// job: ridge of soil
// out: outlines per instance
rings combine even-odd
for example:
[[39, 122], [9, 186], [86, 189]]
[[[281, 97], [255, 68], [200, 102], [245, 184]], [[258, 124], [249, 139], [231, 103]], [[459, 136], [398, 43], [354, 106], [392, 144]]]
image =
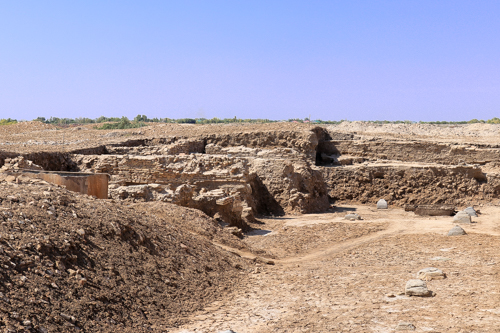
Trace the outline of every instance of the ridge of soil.
[[165, 326], [179, 325], [188, 314], [221, 297], [237, 282], [244, 280], [245, 275], [241, 273], [250, 267], [246, 261], [213, 245], [209, 238], [229, 239], [236, 236], [223, 234], [217, 222], [198, 211], [164, 203], [160, 204], [164, 211], [183, 216], [203, 232], [190, 232], [185, 230], [166, 214], [159, 216], [136, 207], [108, 200], [98, 200], [85, 195], [80, 195], [41, 181], [29, 181], [24, 184], [0, 183], [0, 328], [10, 332], [24, 331], [43, 332], [73, 331], [78, 328], [84, 331], [115, 332], [162, 332]]

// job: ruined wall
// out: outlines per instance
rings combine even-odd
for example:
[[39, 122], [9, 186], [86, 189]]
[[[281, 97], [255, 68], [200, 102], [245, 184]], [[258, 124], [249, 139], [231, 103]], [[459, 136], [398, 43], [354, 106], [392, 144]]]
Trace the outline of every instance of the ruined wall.
[[400, 142], [380, 139], [365, 140], [348, 139], [350, 140], [331, 140], [320, 142], [318, 148], [319, 151], [328, 155], [347, 155], [361, 157], [367, 160], [395, 160], [405, 162], [417, 162], [436, 163], [448, 165], [453, 165], [461, 163], [478, 164], [485, 164], [494, 161], [500, 161], [500, 149], [492, 145], [465, 145], [437, 143], [422, 141], [402, 141]]
[[316, 149], [318, 142], [317, 134], [313, 130], [309, 131], [287, 131], [249, 132], [237, 133], [226, 135], [215, 134], [206, 136], [204, 138], [207, 144], [211, 143], [222, 147], [241, 146], [252, 148], [259, 148], [270, 149], [279, 147], [282, 148], [293, 148], [308, 157], [314, 159], [316, 154]]
[[322, 174], [319, 169], [312, 167], [310, 163], [293, 161], [282, 159], [255, 159], [252, 163], [252, 170], [259, 178], [272, 198], [279, 203], [285, 213], [307, 213], [322, 212], [329, 208], [329, 203], [327, 193], [327, 187]]
[[73, 161], [70, 153], [48, 152], [42, 152], [26, 153], [18, 154], [20, 153], [0, 151], [0, 168], [5, 164], [5, 160], [15, 158], [21, 156], [27, 160], [29, 160], [36, 164], [40, 166], [47, 171], [76, 171], [77, 167]]
[[118, 155], [75, 155], [74, 159], [82, 171], [88, 172], [107, 173], [111, 175], [111, 182], [122, 185], [149, 184], [155, 183], [176, 186], [187, 183], [197, 184], [201, 187], [205, 187], [209, 189], [216, 188], [219, 182], [227, 183], [232, 182], [238, 183], [245, 182], [248, 177], [249, 168], [246, 160], [222, 155], [188, 154], [190, 155], [168, 155], [146, 156]]
[[500, 196], [500, 177], [496, 174], [484, 174], [479, 167], [464, 166], [361, 166], [335, 167], [321, 167], [322, 173], [328, 187], [328, 194], [333, 200], [346, 201], [352, 200], [364, 203], [376, 203], [380, 198], [384, 198], [392, 204], [402, 206], [406, 204], [470, 204], [480, 201], [489, 201]]

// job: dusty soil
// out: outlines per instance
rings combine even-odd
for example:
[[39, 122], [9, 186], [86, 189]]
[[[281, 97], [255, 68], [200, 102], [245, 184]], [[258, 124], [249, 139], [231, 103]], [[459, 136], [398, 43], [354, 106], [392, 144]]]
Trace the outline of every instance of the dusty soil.
[[[245, 242], [259, 246], [265, 244], [268, 251], [284, 254], [273, 266], [265, 265], [257, 268], [243, 286], [239, 286], [227, 297], [192, 315], [189, 323], [173, 332], [212, 332], [229, 329], [239, 333], [252, 332], [393, 332], [400, 321], [412, 323], [416, 328], [415, 332], [497, 332], [500, 316], [498, 295], [500, 291], [499, 273], [500, 255], [497, 245], [500, 239], [498, 207], [487, 207], [482, 209], [483, 214], [472, 225], [463, 227], [469, 235], [456, 237], [446, 237], [447, 232], [453, 225], [451, 217], [419, 217], [399, 209], [380, 211], [364, 206], [345, 206], [342, 210], [354, 210], [364, 217], [363, 221], [345, 221], [340, 218], [345, 212], [312, 216], [290, 217], [278, 220], [266, 220], [264, 227], [272, 232], [265, 235], [250, 236]], [[446, 273], [447, 279], [428, 281], [427, 286], [437, 295], [428, 298], [410, 297], [402, 295], [406, 281], [413, 278], [419, 270], [426, 267], [437, 267]], [[284, 239], [279, 235], [285, 227], [296, 235], [308, 235], [311, 228], [321, 228], [309, 237], [289, 238], [290, 242], [304, 246], [313, 245], [313, 248], [297, 255], [282, 249]], [[350, 231], [347, 238], [342, 238], [347, 226]], [[321, 243], [315, 243], [320, 237]]]
[[223, 295], [245, 276], [241, 273], [250, 268], [246, 262], [212, 244], [211, 239], [218, 239], [230, 244], [238, 240], [235, 236], [223, 233], [217, 222], [199, 211], [162, 203], [162, 209], [195, 227], [190, 229], [165, 215], [159, 216], [139, 207], [80, 195], [41, 181], [27, 180], [21, 184], [5, 182], [0, 184], [0, 276], [0, 326], [7, 332], [25, 331], [42, 332], [72, 331], [79, 329], [90, 332], [116, 332], [117, 330], [131, 332], [165, 331], [164, 327], [182, 323], [186, 315]]
[[167, 124], [151, 123], [144, 127], [121, 130], [97, 130], [94, 124], [63, 128], [35, 121], [30, 121], [7, 126], [0, 126], [0, 150], [15, 151], [19, 153], [28, 153], [41, 151], [54, 152], [68, 152], [74, 150], [121, 142], [128, 140], [134, 140], [158, 138], [174, 136], [185, 137], [196, 137], [201, 136], [208, 137], [218, 135], [233, 135], [237, 133], [260, 131], [307, 131], [315, 126], [308, 124], [284, 123], [252, 124], [216, 124], [204, 125], [182, 124]]

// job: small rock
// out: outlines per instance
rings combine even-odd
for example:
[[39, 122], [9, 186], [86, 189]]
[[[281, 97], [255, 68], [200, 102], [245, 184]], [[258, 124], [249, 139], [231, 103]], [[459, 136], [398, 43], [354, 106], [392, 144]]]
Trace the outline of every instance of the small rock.
[[346, 220], [352, 220], [350, 221], [357, 220], [361, 220], [361, 218], [359, 214], [355, 213], [349, 213], [351, 214], [347, 214], [344, 218]]
[[227, 330], [223, 331], [219, 331], [218, 333], [237, 333], [235, 331], [231, 330]]
[[68, 315], [64, 313], [60, 313], [60, 316], [67, 321], [74, 323], [76, 322], [76, 318], [73, 316]]
[[411, 279], [413, 280], [409, 280], [406, 284], [405, 293], [408, 296], [419, 296], [426, 297], [433, 296], [433, 292], [429, 290], [428, 289], [425, 281], [423, 281], [419, 279]]
[[471, 222], [471, 217], [468, 213], [464, 211], [460, 211], [454, 216], [453, 221], [456, 223], [461, 223], [470, 224]]
[[31, 326], [31, 321], [29, 320], [25, 320], [22, 322], [24, 326]]
[[243, 238], [243, 235], [242, 230], [234, 226], [232, 227], [226, 227], [225, 230], [235, 236], [239, 238]]
[[60, 261], [56, 261], [56, 263], [55, 263], [57, 268], [60, 270], [64, 271], [66, 268], [66, 266]]
[[387, 209], [388, 207], [388, 205], [386, 201], [387, 200], [381, 199], [377, 202], [377, 209]]
[[83, 229], [79, 229], [76, 231], [78, 235], [83, 236], [85, 236], [85, 230]]
[[399, 322], [395, 329], [396, 330], [400, 331], [407, 330], [411, 330], [411, 331], [415, 330], [415, 326], [411, 323], [407, 322], [400, 321], [402, 322]]
[[468, 207], [463, 211], [467, 213], [472, 217], [477, 217], [477, 214], [474, 208], [472, 207]]
[[451, 229], [448, 233], [447, 235], [450, 236], [457, 236], [466, 235], [466, 233], [464, 229], [457, 225]]
[[439, 256], [431, 258], [431, 260], [436, 261], [447, 261], [451, 260], [450, 258]]
[[443, 279], [446, 277], [445, 272], [444, 274], [442, 270], [432, 267], [428, 267], [421, 270], [417, 273], [417, 278], [426, 281], [428, 281], [436, 279]]
[[55, 289], [59, 289], [59, 286], [55, 283], [51, 283], [51, 286]]

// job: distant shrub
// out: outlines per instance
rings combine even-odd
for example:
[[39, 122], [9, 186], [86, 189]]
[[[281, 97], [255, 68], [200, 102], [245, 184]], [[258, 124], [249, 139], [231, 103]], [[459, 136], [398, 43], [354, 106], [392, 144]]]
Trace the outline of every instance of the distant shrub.
[[9, 125], [16, 124], [17, 122], [17, 120], [9, 118], [5, 119], [0, 119], [0, 125]]
[[496, 117], [493, 118], [486, 121], [488, 122], [486, 123], [491, 124], [500, 124], [500, 119]]
[[177, 119], [176, 122], [179, 123], [183, 123], [196, 124], [196, 119], [187, 118], [183, 118], [181, 119]]
[[471, 124], [480, 123], [485, 123], [485, 122], [484, 120], [472, 119], [473, 120], [469, 120], [467, 123]]
[[111, 123], [106, 123], [96, 129], [103, 130], [118, 129], [122, 129], [137, 128], [147, 126], [144, 122], [138, 122], [136, 121], [132, 122], [126, 117], [122, 117], [119, 122]]

